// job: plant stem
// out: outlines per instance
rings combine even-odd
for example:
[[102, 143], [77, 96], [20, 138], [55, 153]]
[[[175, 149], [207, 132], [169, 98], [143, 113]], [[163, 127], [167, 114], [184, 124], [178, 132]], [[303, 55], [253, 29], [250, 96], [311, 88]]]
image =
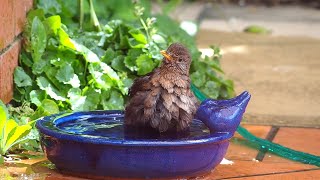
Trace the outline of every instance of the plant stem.
[[147, 37], [148, 41], [148, 43], [151, 39], [151, 38], [149, 34], [149, 29], [146, 24], [142, 18], [143, 17], [138, 18], [140, 19], [140, 21], [146, 32]]
[[[84, 73], [84, 77], [87, 77], [87, 73], [88, 63], [89, 62], [85, 61], [85, 66]], [[87, 85], [87, 80], [88, 79], [84, 78], [86, 82]]]
[[85, 0], [79, 0], [80, 15], [79, 26], [79, 27], [81, 31], [83, 27], [84, 15], [84, 8], [83, 4], [84, 2], [83, 1]]
[[99, 22], [94, 9], [93, 2], [92, 0], [89, 0], [90, 11], [91, 19], [93, 22], [94, 27], [99, 31], [101, 31], [100, 23]]

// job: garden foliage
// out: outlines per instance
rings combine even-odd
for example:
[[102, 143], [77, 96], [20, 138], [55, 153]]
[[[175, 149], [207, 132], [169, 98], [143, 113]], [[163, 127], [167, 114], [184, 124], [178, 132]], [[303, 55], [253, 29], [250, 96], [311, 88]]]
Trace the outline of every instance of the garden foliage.
[[[223, 73], [219, 64], [220, 57], [218, 48], [213, 48], [215, 55], [211, 58], [207, 57], [201, 59], [193, 38], [180, 28], [179, 24], [166, 15], [156, 15], [150, 18], [150, 5], [147, 0], [135, 4], [130, 1], [118, 1], [123, 3], [116, 1], [109, 1], [99, 2], [95, 12], [104, 24], [100, 24], [100, 31], [95, 31], [94, 26], [90, 26], [91, 8], [87, 7], [83, 13], [84, 21], [80, 30], [77, 25], [79, 13], [75, 11], [77, 7], [74, 2], [53, 0], [54, 1], [39, 0], [38, 9], [31, 11], [28, 16], [28, 21], [25, 33], [26, 43], [20, 57], [20, 67], [15, 69], [15, 82], [16, 86], [14, 100], [18, 102], [28, 101], [37, 107], [49, 106], [53, 114], [62, 110], [82, 111], [100, 109], [123, 109], [129, 88], [136, 77], [149, 73], [161, 63], [162, 57], [159, 50], [166, 49], [171, 42], [182, 42], [191, 50], [193, 61], [191, 69], [191, 77], [195, 85], [212, 98], [224, 98], [232, 96], [232, 82], [221, 78], [217, 73]], [[105, 11], [100, 10], [104, 7]]]
[[[29, 121], [55, 113], [69, 111], [84, 111], [102, 109], [123, 109], [127, 99], [128, 90], [135, 79], [150, 72], [161, 64], [163, 58], [159, 51], [167, 48], [172, 42], [180, 42], [188, 47], [192, 55], [192, 63], [190, 73], [191, 81], [208, 96], [212, 98], [227, 98], [233, 96], [233, 86], [232, 81], [222, 78], [223, 72], [220, 67], [219, 61], [221, 57], [219, 47], [212, 47], [214, 56], [201, 58], [194, 39], [179, 27], [179, 23], [175, 21], [167, 15], [170, 10], [180, 2], [180, 0], [165, 3], [160, 1], [163, 8], [162, 14], [151, 15], [151, 3], [147, 0], [142, 0], [135, 2], [128, 0], [112, 0], [104, 1], [100, 0], [78, 1], [48, 0], [37, 0], [36, 8], [28, 13], [24, 36], [24, 43], [19, 60], [19, 65], [14, 72], [15, 90], [14, 95], [14, 104], [22, 107], [12, 107], [10, 112], [14, 115], [16, 122], [23, 122], [25, 130], [22, 134], [30, 131], [30, 127], [25, 120]], [[38, 150], [38, 133], [33, 128], [28, 136], [28, 146], [20, 146], [24, 149]], [[3, 153], [9, 147], [4, 145]], [[25, 107], [31, 111], [24, 112]], [[21, 127], [15, 124], [16, 129]]]
[[32, 123], [33, 125], [34, 121], [32, 121], [22, 125], [20, 125], [13, 119], [9, 118], [8, 108], [4, 105], [2, 101], [0, 101], [0, 165], [3, 161], [3, 155], [5, 155], [10, 148], [17, 144], [26, 140], [27, 140], [26, 136], [28, 135], [32, 128]]

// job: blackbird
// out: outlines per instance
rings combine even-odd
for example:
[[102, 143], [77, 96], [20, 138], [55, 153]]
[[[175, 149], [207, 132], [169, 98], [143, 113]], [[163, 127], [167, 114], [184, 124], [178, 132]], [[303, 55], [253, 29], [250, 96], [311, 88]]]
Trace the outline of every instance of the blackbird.
[[135, 80], [129, 91], [129, 97], [130, 99], [125, 109], [125, 124], [130, 126], [151, 127], [160, 132], [165, 132], [169, 130], [180, 131], [184, 131], [188, 128], [199, 105], [198, 101], [190, 89], [190, 83], [189, 72], [191, 61], [191, 57], [188, 49], [181, 44], [177, 43], [174, 43], [170, 45], [166, 51], [161, 51], [161, 53], [164, 57], [161, 66], [150, 73]]

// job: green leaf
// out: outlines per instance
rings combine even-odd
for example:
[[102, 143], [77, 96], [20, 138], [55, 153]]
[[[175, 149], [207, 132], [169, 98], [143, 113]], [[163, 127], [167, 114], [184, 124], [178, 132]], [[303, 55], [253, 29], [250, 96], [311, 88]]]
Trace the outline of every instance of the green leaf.
[[115, 57], [116, 59], [116, 52], [114, 51], [110, 48], [108, 48], [101, 60], [103, 62], [107, 64], [110, 64]]
[[59, 15], [55, 15], [55, 16], [48, 17], [44, 22], [48, 30], [49, 30], [55, 35], [59, 34], [58, 33], [58, 31], [61, 27], [61, 19]]
[[[29, 124], [20, 126], [16, 125], [11, 131], [8, 136], [7, 139], [6, 143], [4, 147], [4, 152], [6, 152], [10, 147], [14, 146], [17, 141], [27, 135], [30, 131], [32, 127]], [[14, 121], [12, 119], [8, 121]]]
[[56, 105], [55, 101], [48, 99], [44, 99], [41, 104], [41, 105], [46, 112], [48, 112], [48, 114], [55, 114], [59, 113], [59, 108], [57, 104]]
[[54, 87], [58, 90], [64, 89], [67, 87], [63, 86], [63, 83], [61, 83], [57, 80], [56, 76], [57, 74], [58, 68], [53, 68], [49, 67], [51, 68], [46, 68], [45, 72], [44, 72], [46, 76], [46, 77], [53, 87]]
[[[112, 87], [113, 83], [112, 79], [106, 74], [102, 71], [104, 71], [102, 67], [101, 67], [99, 63], [91, 63], [88, 67], [90, 73], [93, 77], [95, 81], [96, 82], [98, 87], [107, 91]], [[111, 69], [108, 65], [105, 66], [107, 66]]]
[[61, 28], [60, 28], [57, 30], [59, 38], [61, 45], [62, 45], [73, 50], [75, 50], [76, 49], [74, 44], [73, 42], [67, 33]]
[[78, 75], [74, 74], [73, 73], [72, 79], [71, 77], [70, 81], [66, 82], [66, 84], [70, 84], [73, 88], [77, 88], [80, 87], [80, 81]]
[[49, 114], [45, 112], [45, 111], [42, 106], [39, 106], [35, 112], [30, 118], [33, 119], [38, 119], [45, 116], [48, 116]]
[[[163, 57], [160, 52], [161, 49], [159, 47], [156, 43], [152, 42], [151, 42], [147, 45], [149, 45], [147, 49], [148, 49], [148, 53], [150, 53], [152, 58], [157, 59], [159, 60], [163, 58]], [[162, 49], [168, 48], [166, 47]]]
[[27, 55], [26, 52], [22, 51], [20, 54], [19, 58], [21, 62], [21, 64], [27, 66], [28, 67], [32, 67], [33, 62], [32, 61]]
[[87, 62], [100, 62], [100, 60], [96, 54], [89, 49], [83, 45], [78, 43], [71, 39], [71, 41], [73, 44], [76, 50], [83, 55]]
[[32, 103], [36, 105], [37, 107], [41, 106], [41, 102], [42, 102], [44, 98], [45, 100], [45, 92], [41, 90], [32, 90], [30, 93], [30, 98]]
[[123, 72], [127, 71], [127, 70], [124, 63], [124, 56], [120, 55], [118, 56], [114, 59], [113, 60], [111, 65], [113, 69], [117, 70], [118, 71]]
[[113, 90], [110, 95], [110, 98], [106, 100], [104, 99], [102, 99], [101, 104], [102, 104], [104, 109], [107, 110], [120, 110], [124, 108], [124, 100], [122, 96], [119, 92]]
[[139, 49], [147, 47], [145, 46], [147, 45], [139, 42], [138, 42], [133, 38], [129, 38], [128, 40], [128, 44], [129, 44], [131, 48], [135, 48]]
[[100, 93], [93, 89], [88, 87], [87, 86], [84, 90], [85, 92], [83, 96], [82, 93], [80, 89], [78, 88], [74, 88], [70, 89], [68, 93], [68, 97], [70, 98], [71, 107], [73, 111], [87, 111], [96, 109], [98, 104], [100, 100]]
[[224, 99], [231, 98], [235, 96], [234, 87], [233, 81], [229, 80], [224, 80], [223, 82], [222, 80], [222, 85], [223, 85], [220, 91], [220, 96]]
[[90, 87], [89, 86], [86, 90], [86, 88], [84, 89], [85, 91], [84, 95], [88, 98], [86, 98], [85, 109], [88, 110], [93, 110], [97, 109], [98, 103], [99, 105], [101, 93], [100, 92], [102, 91], [94, 89]]
[[38, 59], [40, 60], [35, 61], [33, 65], [32, 66], [32, 70], [33, 74], [42, 74], [40, 73], [44, 72], [45, 67], [46, 67], [48, 62], [47, 61], [43, 59]]
[[68, 93], [68, 97], [70, 98], [69, 101], [70, 99], [71, 109], [74, 111], [83, 111], [84, 109], [84, 105], [86, 100], [86, 96], [82, 96], [81, 94], [81, 90], [78, 88], [74, 88], [70, 89]]
[[152, 40], [156, 43], [162, 44], [166, 44], [167, 43], [165, 39], [164, 40], [164, 36], [163, 38], [162, 36], [158, 34], [154, 34], [152, 37]]
[[125, 66], [131, 71], [133, 72], [138, 70], [137, 65], [136, 67], [136, 62], [135, 60], [137, 59], [132, 59], [132, 57], [128, 56], [126, 58], [125, 56], [124, 62]]
[[31, 41], [32, 55], [34, 62], [35, 62], [39, 61], [44, 52], [44, 51], [46, 47], [47, 38], [45, 28], [43, 24], [39, 18], [37, 17], [36, 16], [33, 20], [31, 30]]
[[193, 72], [190, 76], [193, 83], [198, 87], [199, 87], [203, 86], [206, 82], [205, 75], [204, 73], [200, 73], [199, 71], [195, 71], [197, 72]]
[[[128, 92], [129, 88], [132, 86], [133, 82], [134, 81], [130, 78], [125, 78], [121, 81], [123, 81], [124, 87], [126, 92]], [[127, 95], [127, 94], [128, 93], [124, 94]]]
[[103, 89], [108, 91], [113, 85], [115, 85], [119, 87], [120, 89], [123, 88], [123, 83], [121, 82], [119, 77], [117, 73], [108, 65], [102, 62], [100, 63], [90, 63], [89, 67], [89, 71], [93, 76], [93, 77], [98, 85], [99, 86]]
[[23, 70], [24, 69], [20, 67], [16, 67], [14, 71], [14, 81], [16, 85], [16, 86], [21, 87], [32, 86], [32, 80], [28, 74]]
[[41, 76], [36, 79], [37, 83], [37, 84], [41, 90], [43, 90], [52, 98], [56, 100], [66, 101], [65, 100], [67, 99], [63, 96], [64, 95], [57, 90], [57, 89], [52, 86], [52, 85], [45, 77]]
[[[5, 141], [4, 138], [4, 131], [5, 125], [7, 121], [8, 115], [8, 111], [4, 103], [0, 100], [0, 149], [1, 149], [3, 142], [1, 141]], [[1, 156], [1, 152], [0, 154]]]
[[57, 14], [61, 13], [61, 7], [60, 3], [56, 0], [39, 0], [37, 4], [37, 6], [39, 9], [43, 9], [46, 14], [54, 15]]
[[203, 92], [211, 98], [216, 99], [218, 98], [219, 94], [220, 87], [221, 87], [219, 83], [212, 81], [208, 81], [205, 85], [205, 89], [204, 87]]
[[66, 84], [67, 83], [73, 78], [74, 72], [74, 71], [71, 65], [69, 64], [64, 64], [58, 71], [56, 75], [57, 80], [60, 82], [62, 82]]
[[27, 20], [28, 18], [28, 23], [30, 23], [30, 25], [31, 25], [34, 18], [37, 17], [42, 21], [46, 20], [45, 19], [45, 15], [43, 9], [37, 9], [33, 10], [30, 10], [28, 13]]
[[0, 140], [0, 150], [2, 154], [6, 152], [5, 148], [6, 144], [7, 141], [9, 136], [11, 135], [9, 134], [13, 132], [11, 131], [17, 126], [19, 125], [12, 119], [8, 119], [10, 120], [6, 120], [3, 127], [2, 138]]
[[128, 53], [124, 60], [124, 62], [125, 66], [133, 72], [133, 71], [137, 71], [138, 69], [138, 67], [136, 65], [136, 60], [143, 52], [142, 53], [141, 49], [129, 49]]
[[[0, 100], [0, 120], [6, 120], [8, 117], [8, 111], [5, 104]], [[1, 122], [0, 124], [1, 126]], [[0, 134], [1, 136], [1, 132]]]
[[132, 29], [129, 31], [129, 35], [130, 33], [132, 37], [137, 41], [143, 44], [147, 44], [147, 40], [146, 37], [140, 30], [136, 29]]
[[152, 59], [151, 59], [145, 54], [143, 54], [139, 56], [136, 61], [137, 66], [138, 70], [138, 75], [144, 75], [150, 72], [155, 68], [155, 64], [153, 63]]

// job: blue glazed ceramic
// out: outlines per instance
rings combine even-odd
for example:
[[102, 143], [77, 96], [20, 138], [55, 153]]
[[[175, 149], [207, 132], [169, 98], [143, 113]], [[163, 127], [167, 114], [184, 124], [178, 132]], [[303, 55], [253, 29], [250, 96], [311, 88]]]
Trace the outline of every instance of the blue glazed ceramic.
[[[80, 112], [48, 116], [37, 121], [36, 125], [40, 132], [41, 141], [42, 147], [45, 152], [48, 159], [57, 166], [56, 168], [66, 173], [75, 174], [79, 176], [92, 177], [102, 176], [132, 178], [153, 178], [176, 177], [187, 177], [200, 175], [208, 172], [221, 162], [227, 150], [229, 144], [228, 140], [232, 137], [237, 126], [239, 125], [244, 109], [231, 108], [229, 113], [225, 113], [219, 108], [213, 108], [208, 106], [215, 104], [207, 100], [202, 103], [197, 113], [197, 119], [194, 119], [188, 132], [180, 133], [171, 133], [161, 134], [142, 129], [131, 129], [124, 126], [123, 121], [123, 112], [114, 110], [112, 111], [102, 111]], [[233, 100], [237, 103], [227, 103], [229, 106], [244, 107], [248, 104], [240, 101], [244, 95], [241, 95]], [[230, 126], [224, 125], [223, 128], [217, 128], [222, 121], [231, 122]], [[220, 113], [215, 120], [206, 116], [213, 116], [217, 113]], [[217, 124], [210, 122], [211, 120], [220, 122]], [[232, 123], [232, 118], [237, 121]], [[243, 101], [249, 101], [245, 97]], [[232, 116], [227, 118], [224, 116]]]
[[195, 118], [199, 119], [209, 128], [211, 132], [229, 132], [234, 133], [239, 125], [248, 103], [251, 97], [249, 93], [246, 91], [241, 94], [233, 99], [223, 100], [219, 100], [207, 99], [201, 103], [199, 108], [196, 113]]

